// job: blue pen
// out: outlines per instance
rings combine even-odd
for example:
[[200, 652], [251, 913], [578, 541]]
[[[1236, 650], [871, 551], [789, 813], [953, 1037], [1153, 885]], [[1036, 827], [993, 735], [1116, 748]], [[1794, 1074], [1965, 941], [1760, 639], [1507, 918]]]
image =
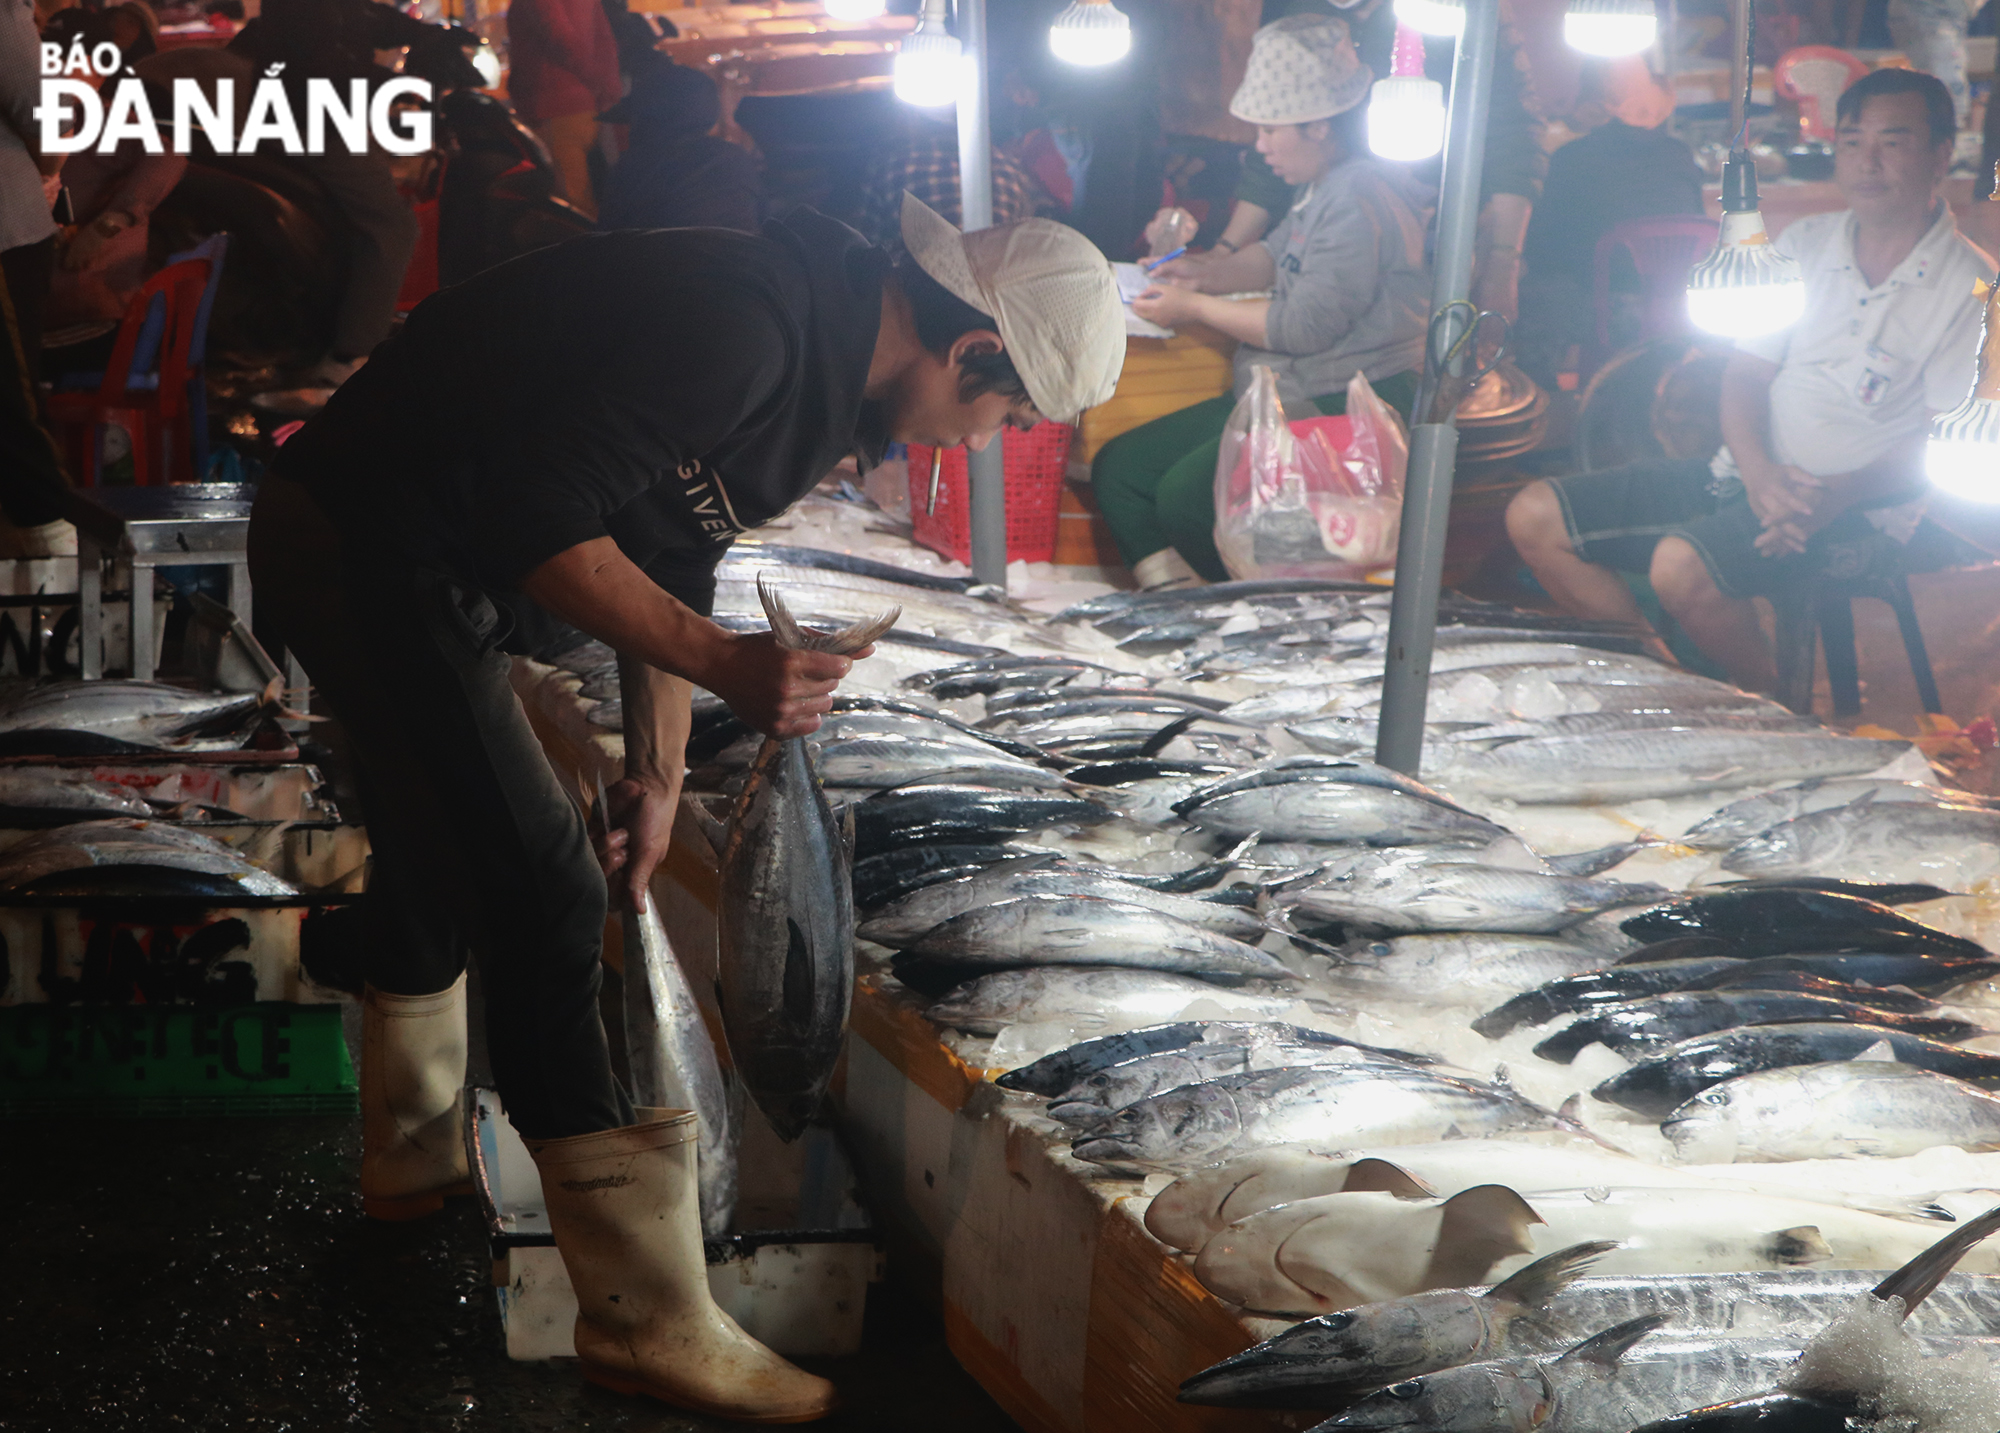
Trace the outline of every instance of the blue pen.
[[1187, 246], [1183, 245], [1156, 259], [1143, 264], [1143, 271], [1149, 274], [1166, 263], [1185, 254]]

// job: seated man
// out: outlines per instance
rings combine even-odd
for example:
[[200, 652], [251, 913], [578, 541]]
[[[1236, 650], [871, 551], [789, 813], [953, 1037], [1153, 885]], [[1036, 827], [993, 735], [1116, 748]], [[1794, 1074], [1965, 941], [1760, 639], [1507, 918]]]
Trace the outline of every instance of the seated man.
[[1924, 487], [1923, 452], [1931, 416], [1961, 402], [1970, 389], [1981, 322], [1973, 282], [1993, 276], [1994, 262], [1961, 236], [1939, 194], [1953, 155], [1954, 111], [1945, 86], [1929, 75], [1889, 68], [1861, 78], [1839, 99], [1836, 179], [1850, 209], [1800, 219], [1775, 241], [1804, 268], [1807, 312], [1789, 331], [1739, 342], [1722, 381], [1721, 421], [1725, 444], [1711, 462], [1657, 459], [1606, 472], [1530, 484], [1509, 505], [1506, 524], [1515, 545], [1553, 599], [1572, 614], [1642, 622], [1640, 611], [1619, 572], [1647, 573], [1662, 606], [1700, 649], [1747, 689], [1775, 688], [1773, 653], [1750, 599], [1800, 579], [1817, 544], [1879, 529], [1907, 540]]

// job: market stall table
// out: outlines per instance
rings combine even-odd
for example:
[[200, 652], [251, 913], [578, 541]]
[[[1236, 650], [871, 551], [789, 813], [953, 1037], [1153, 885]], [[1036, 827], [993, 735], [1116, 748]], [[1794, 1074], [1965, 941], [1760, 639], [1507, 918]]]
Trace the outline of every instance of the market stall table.
[[137, 487], [95, 487], [69, 491], [65, 514], [77, 529], [81, 676], [88, 679], [104, 675], [104, 582], [106, 567], [129, 574], [130, 639], [129, 672], [137, 680], [151, 680], [154, 669], [153, 569], [164, 566], [223, 565], [228, 568], [227, 606], [248, 626], [252, 613], [247, 544], [254, 487], [241, 484], [193, 484]]

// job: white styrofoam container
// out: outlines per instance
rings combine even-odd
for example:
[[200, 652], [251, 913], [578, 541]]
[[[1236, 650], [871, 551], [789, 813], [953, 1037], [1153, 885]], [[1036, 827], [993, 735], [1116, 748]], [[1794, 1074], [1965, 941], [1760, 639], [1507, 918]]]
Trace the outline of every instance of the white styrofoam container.
[[[708, 1282], [715, 1301], [751, 1335], [784, 1356], [835, 1356], [854, 1353], [860, 1346], [868, 1285], [883, 1277], [883, 1253], [874, 1231], [866, 1229], [750, 1231], [707, 1242]], [[575, 1295], [549, 1229], [537, 1167], [503, 1112], [495, 1091], [474, 1089], [467, 1135], [474, 1179], [488, 1225], [496, 1288], [508, 1354], [516, 1360], [574, 1356]]]

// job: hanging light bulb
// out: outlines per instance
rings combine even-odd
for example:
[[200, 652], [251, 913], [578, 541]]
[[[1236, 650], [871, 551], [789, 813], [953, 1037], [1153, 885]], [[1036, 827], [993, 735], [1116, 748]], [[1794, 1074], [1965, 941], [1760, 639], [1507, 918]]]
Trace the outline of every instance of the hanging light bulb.
[[1052, 23], [1049, 32], [1049, 48], [1059, 59], [1081, 66], [1094, 66], [1112, 63], [1124, 57], [1131, 48], [1130, 19], [1109, 0], [1074, 0]]
[[1423, 76], [1386, 78], [1373, 84], [1367, 116], [1367, 130], [1370, 149], [1382, 159], [1406, 162], [1424, 160], [1436, 155], [1442, 148], [1446, 123], [1446, 113], [1442, 85]]
[[926, 0], [919, 26], [903, 39], [893, 65], [893, 89], [900, 100], [922, 108], [936, 108], [955, 104], [963, 78], [962, 42], [947, 32], [944, 0]]
[[1373, 84], [1366, 119], [1370, 149], [1380, 158], [1405, 162], [1427, 159], [1441, 151], [1447, 118], [1441, 84], [1424, 77], [1425, 55], [1423, 37], [1410, 23], [1398, 23], [1391, 52], [1391, 74]]
[[1981, 348], [1973, 388], [1963, 404], [1935, 419], [1927, 447], [1926, 469], [1933, 486], [1952, 496], [1982, 503], [2000, 503], [2000, 284], [1987, 285]]
[[1592, 56], [1615, 58], [1634, 54], [1652, 45], [1658, 37], [1658, 23], [1653, 0], [1570, 0], [1564, 23], [1564, 39], [1573, 49]]
[[1462, 33], [1465, 17], [1464, 0], [1394, 0], [1394, 14], [1397, 19], [1426, 35], [1455, 38]]
[[826, 13], [832, 18], [845, 21], [861, 21], [875, 18], [886, 12], [886, 0], [823, 0]]
[[1758, 202], [1755, 171], [1745, 149], [1732, 150], [1724, 172], [1723, 212], [1717, 247], [1691, 269], [1687, 282], [1689, 315], [1696, 328], [1730, 338], [1754, 337], [1787, 328], [1802, 315], [1807, 301], [1802, 271], [1796, 260], [1777, 252], [1769, 239]]

